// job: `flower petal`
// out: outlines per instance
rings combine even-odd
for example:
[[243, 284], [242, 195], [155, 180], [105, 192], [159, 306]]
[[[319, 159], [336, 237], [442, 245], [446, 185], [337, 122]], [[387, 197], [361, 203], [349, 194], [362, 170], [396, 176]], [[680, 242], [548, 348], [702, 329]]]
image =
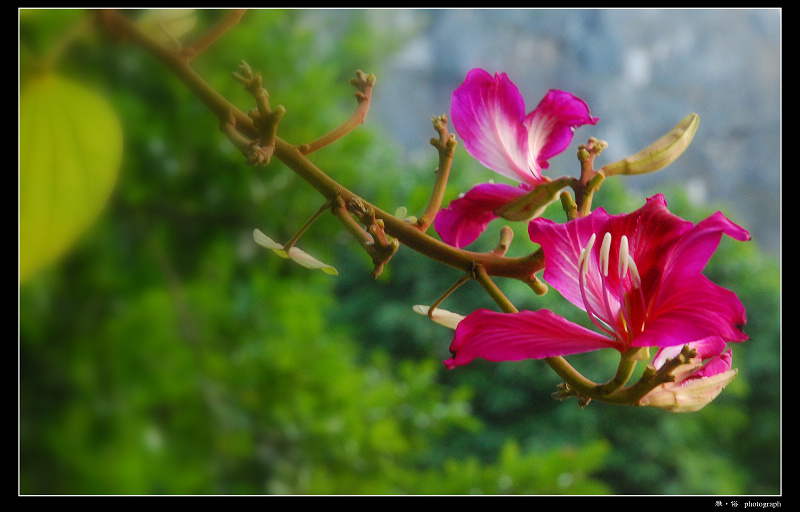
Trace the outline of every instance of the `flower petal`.
[[460, 198], [452, 201], [448, 207], [440, 210], [434, 222], [434, 227], [444, 241], [453, 246], [461, 248], [473, 242], [483, 232], [490, 221], [497, 217], [494, 212], [511, 201], [527, 193], [526, 189], [505, 184], [488, 183], [475, 186]]
[[[740, 328], [746, 323], [745, 310], [735, 294], [710, 282], [701, 272], [724, 232], [739, 240], [746, 240], [750, 234], [718, 213], [695, 226], [668, 211], [663, 196], [657, 195], [648, 199], [646, 205], [632, 213], [612, 216], [600, 208], [587, 216], [560, 225], [544, 219], [535, 219], [529, 225], [531, 240], [541, 245], [545, 256], [544, 279], [577, 307], [590, 310], [622, 338], [631, 339], [631, 346], [679, 346], [711, 336], [717, 336], [727, 341], [743, 341], [749, 338]], [[606, 277], [602, 277], [597, 267], [598, 243], [589, 259], [582, 289], [580, 280], [579, 255], [593, 234], [598, 239], [609, 233], [612, 243], [606, 257], [611, 263]], [[633, 286], [631, 280], [620, 286], [619, 266], [619, 246], [623, 235], [629, 240], [629, 257], [637, 265], [640, 284]], [[617, 317], [622, 299], [626, 305], [628, 317], [624, 326]]]
[[255, 242], [260, 245], [271, 250], [283, 258], [290, 259], [304, 267], [312, 269], [320, 269], [325, 273], [331, 275], [338, 275], [338, 271], [332, 266], [324, 263], [311, 256], [307, 253], [296, 247], [291, 247], [287, 252], [282, 244], [276, 242], [257, 229], [255, 229], [253, 235]]
[[[530, 239], [541, 246], [545, 257], [544, 279], [576, 307], [585, 310], [579, 279], [579, 259], [581, 252], [588, 244], [592, 234], [601, 233], [611, 217], [604, 209], [599, 208], [590, 215], [562, 224], [543, 218], [533, 219], [528, 228]], [[590, 281], [587, 290], [602, 290], [601, 284], [592, 282], [598, 272], [587, 272], [587, 277]], [[587, 297], [593, 302], [602, 303], [603, 299], [598, 293], [597, 297]], [[590, 265], [595, 265], [596, 259], [589, 259]]]
[[[624, 234], [630, 242], [629, 252], [636, 264], [643, 283], [645, 295], [655, 294], [661, 284], [666, 261], [683, 234], [692, 228], [693, 224], [669, 212], [664, 195], [659, 194], [647, 199], [645, 206], [631, 213], [613, 216], [608, 219], [608, 224], [601, 229], [605, 232], [610, 232], [614, 240], [620, 240]], [[613, 285], [618, 284], [618, 275], [613, 271], [611, 279]]]
[[657, 346], [664, 347], [678, 345], [715, 335], [727, 341], [736, 342], [746, 341], [749, 337], [740, 329], [746, 322], [746, 311], [734, 293], [713, 283], [701, 274], [693, 278], [685, 280], [680, 288], [671, 290], [668, 295], [662, 294], [657, 302], [651, 306], [645, 330], [633, 341], [632, 346]]
[[283, 245], [276, 242], [267, 236], [262, 232], [258, 229], [254, 229], [253, 234], [254, 241], [258, 244], [268, 249], [272, 250], [280, 256], [284, 258], [288, 258], [288, 255], [284, 249]]
[[324, 263], [318, 260], [307, 253], [296, 247], [291, 247], [288, 252], [288, 257], [305, 268], [314, 269], [318, 269], [329, 275], [338, 275], [338, 271], [332, 266]]
[[529, 311], [522, 311], [518, 313], [500, 313], [482, 309], [472, 313], [458, 324], [453, 342], [450, 347], [453, 357], [443, 362], [449, 369], [468, 363], [478, 357], [492, 361], [516, 361], [526, 359], [536, 359], [573, 354], [607, 348], [624, 349], [621, 343], [573, 323], [547, 310]]
[[454, 330], [457, 326], [465, 317], [462, 315], [438, 308], [434, 310], [433, 314], [429, 314], [429, 306], [419, 305], [413, 306], [413, 310], [418, 313], [430, 317], [434, 322]]
[[[613, 239], [612, 260], [616, 261], [619, 241], [624, 234], [630, 241], [630, 255], [635, 261], [643, 282], [645, 296], [655, 295], [661, 283], [666, 255], [670, 254], [682, 234], [692, 228], [692, 223], [684, 220], [668, 211], [663, 197], [659, 194], [648, 199], [643, 207], [629, 214], [609, 215], [603, 208], [598, 208], [588, 216], [576, 219], [565, 224], [558, 224], [546, 219], [535, 219], [529, 225], [529, 235], [532, 241], [541, 245], [546, 259], [544, 278], [568, 300], [581, 309], [585, 309], [580, 289], [578, 261], [581, 250], [587, 245], [592, 235], [596, 235], [595, 255], [599, 249], [599, 242], [606, 233], [611, 233]], [[602, 303], [602, 286], [592, 281], [598, 272], [589, 272], [587, 290], [590, 294], [589, 300]], [[608, 282], [615, 288], [619, 278], [615, 265], [610, 265]], [[596, 263], [590, 259], [590, 265]]]
[[542, 178], [536, 169], [528, 167], [528, 135], [521, 122], [525, 114], [524, 100], [517, 88], [505, 73], [497, 73], [493, 76], [481, 69], [473, 69], [468, 74], [462, 85], [453, 92], [451, 108], [451, 120], [467, 151], [485, 166], [509, 178], [534, 185], [541, 182]]
[[[710, 359], [722, 353], [726, 346], [726, 342], [722, 339], [716, 336], [712, 336], [704, 339], [689, 343], [689, 345], [697, 350], [697, 358], [704, 360]], [[683, 349], [683, 345], [674, 345], [676, 346], [663, 347], [659, 350], [652, 363], [655, 368], [660, 368], [667, 360], [678, 356]]]
[[668, 269], [662, 278], [665, 281], [679, 281], [701, 272], [719, 245], [722, 235], [725, 234], [739, 241], [746, 241], [750, 239], [749, 232], [729, 220], [721, 212], [717, 212], [683, 234], [681, 238], [670, 252], [669, 262], [666, 266]]
[[728, 371], [731, 369], [732, 363], [732, 351], [730, 350], [720, 354], [709, 361], [697, 372], [691, 378], [697, 378], [712, 377]]
[[575, 128], [587, 124], [595, 125], [599, 119], [590, 115], [588, 105], [581, 99], [565, 91], [551, 89], [540, 102], [536, 108], [524, 118], [523, 123], [528, 132], [528, 166], [538, 172], [549, 167], [548, 159], [562, 152], [568, 147], [572, 140]]

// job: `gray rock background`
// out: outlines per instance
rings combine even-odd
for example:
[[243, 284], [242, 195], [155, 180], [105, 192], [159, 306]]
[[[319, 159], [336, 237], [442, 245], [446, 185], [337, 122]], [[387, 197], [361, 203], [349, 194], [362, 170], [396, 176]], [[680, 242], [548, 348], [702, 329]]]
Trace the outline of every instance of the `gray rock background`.
[[542, 10], [376, 10], [369, 13], [372, 24], [391, 30], [411, 30], [414, 34], [383, 68], [369, 120], [381, 123], [404, 147], [409, 159], [430, 159], [431, 115], [448, 112], [451, 94], [472, 67], [506, 72], [524, 95], [529, 112], [549, 88], [565, 89], [588, 101], [592, 114], [601, 118], [598, 126], [578, 130], [572, 147], [553, 160], [548, 175], [577, 174], [574, 149], [591, 135], [610, 142], [598, 161], [601, 166], [636, 152], [677, 124], [687, 113], [699, 113], [700, 126], [690, 149], [670, 167], [655, 174], [624, 178], [628, 186], [652, 194], [662, 184], [684, 183], [694, 201], [727, 202], [726, 214], [750, 230], [762, 249], [777, 252], [780, 246], [781, 124], [781, 11], [777, 9], [550, 9]]

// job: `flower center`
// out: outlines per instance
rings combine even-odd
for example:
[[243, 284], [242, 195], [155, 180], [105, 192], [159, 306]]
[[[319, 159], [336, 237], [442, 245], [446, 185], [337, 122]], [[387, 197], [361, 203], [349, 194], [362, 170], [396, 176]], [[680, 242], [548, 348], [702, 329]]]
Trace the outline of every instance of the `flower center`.
[[[617, 254], [616, 269], [611, 265], [612, 255], [612, 235], [606, 232], [596, 257], [591, 257], [597, 235], [593, 233], [587, 244], [581, 251], [578, 264], [580, 289], [585, 308], [592, 322], [599, 328], [611, 336], [629, 343], [633, 337], [642, 331], [644, 324], [645, 301], [641, 286], [641, 279], [635, 262], [630, 253], [628, 238], [624, 234], [620, 239]], [[630, 297], [634, 298], [633, 304]]]

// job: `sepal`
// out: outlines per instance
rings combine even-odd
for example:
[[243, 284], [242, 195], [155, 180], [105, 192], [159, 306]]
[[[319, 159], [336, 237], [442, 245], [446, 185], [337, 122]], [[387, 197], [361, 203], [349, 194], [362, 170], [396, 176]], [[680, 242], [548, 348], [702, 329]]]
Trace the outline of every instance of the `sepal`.
[[541, 216], [549, 204], [557, 200], [562, 189], [570, 185], [573, 180], [571, 177], [563, 177], [537, 186], [532, 190], [524, 195], [514, 199], [495, 211], [496, 215], [510, 221], [528, 221], [534, 218]]

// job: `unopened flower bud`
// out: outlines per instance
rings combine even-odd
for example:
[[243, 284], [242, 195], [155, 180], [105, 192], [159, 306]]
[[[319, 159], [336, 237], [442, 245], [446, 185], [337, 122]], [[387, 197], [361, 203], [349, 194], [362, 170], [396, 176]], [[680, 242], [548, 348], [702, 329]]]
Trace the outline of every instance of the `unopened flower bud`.
[[672, 373], [675, 378], [674, 382], [668, 382], [661, 384], [652, 390], [640, 400], [639, 405], [662, 408], [672, 412], [693, 412], [699, 410], [716, 398], [738, 373], [738, 369], [731, 369], [731, 352], [729, 351], [712, 359], [703, 366], [701, 358], [694, 358], [676, 368]]
[[686, 117], [675, 127], [669, 132], [642, 150], [633, 155], [603, 167], [601, 171], [607, 176], [620, 175], [618, 174], [631, 175], [644, 174], [660, 170], [673, 162], [687, 149], [693, 138], [699, 123], [699, 115], [692, 113]]
[[431, 314], [429, 306], [420, 305], [416, 305], [412, 308], [416, 313], [428, 316], [435, 322], [448, 328], [455, 329], [460, 321], [464, 319], [465, 316], [438, 308], [435, 308]]

